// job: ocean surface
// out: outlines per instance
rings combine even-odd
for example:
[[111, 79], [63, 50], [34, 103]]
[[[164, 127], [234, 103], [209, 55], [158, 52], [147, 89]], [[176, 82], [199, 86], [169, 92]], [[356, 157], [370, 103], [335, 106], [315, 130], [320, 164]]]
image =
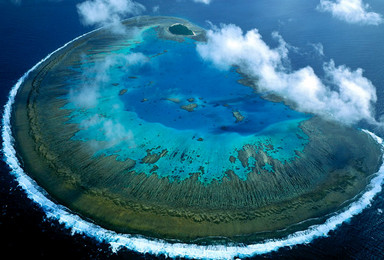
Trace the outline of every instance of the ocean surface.
[[[205, 28], [209, 28], [209, 23], [216, 25], [232, 23], [241, 27], [244, 31], [257, 28], [270, 47], [278, 44], [270, 34], [276, 30], [292, 48], [289, 55], [292, 69], [297, 69], [309, 65], [314, 68], [317, 75], [322, 76], [322, 63], [333, 59], [338, 66], [344, 64], [352, 69], [363, 68], [365, 77], [371, 80], [377, 90], [378, 100], [376, 110], [377, 118], [384, 114], [384, 25], [374, 26], [365, 26], [349, 24], [333, 18], [330, 14], [317, 11], [318, 0], [236, 0], [213, 0], [210, 5], [195, 3], [191, 0], [149, 0], [142, 2], [147, 8], [146, 14], [167, 15], [185, 18]], [[59, 1], [38, 0], [22, 1], [19, 6], [8, 1], [0, 0], [0, 106], [4, 106], [8, 99], [8, 93], [21, 76], [43, 58], [67, 42], [93, 29], [81, 25], [76, 9], [76, 4], [80, 2], [71, 0]], [[15, 257], [23, 255], [42, 258], [67, 257], [86, 259], [114, 258], [119, 259], [155, 259], [162, 256], [143, 255], [125, 250], [113, 253], [107, 244], [79, 234], [74, 234], [56, 221], [47, 218], [43, 210], [29, 199], [18, 185], [6, 164], [0, 160], [0, 233], [5, 240], [0, 246], [3, 251]], [[307, 244], [283, 248], [275, 252], [253, 258], [263, 258], [311, 259], [328, 258], [359, 259], [384, 258], [384, 192], [380, 192], [373, 201], [371, 206], [330, 233], [328, 237], [319, 238]], [[384, 15], [384, 2], [379, 0], [368, 1], [372, 9]], [[319, 43], [323, 45], [324, 55], [319, 55], [314, 46]], [[374, 129], [368, 129], [383, 138], [384, 133]], [[158, 12], [153, 12], [153, 6], [158, 6]]]

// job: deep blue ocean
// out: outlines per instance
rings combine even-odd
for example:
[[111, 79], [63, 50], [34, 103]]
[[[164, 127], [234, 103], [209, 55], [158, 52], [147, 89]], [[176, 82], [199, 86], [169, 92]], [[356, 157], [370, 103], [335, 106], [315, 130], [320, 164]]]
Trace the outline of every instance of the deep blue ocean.
[[[292, 48], [289, 55], [292, 69], [297, 69], [309, 65], [314, 68], [317, 75], [322, 76], [322, 64], [333, 58], [337, 66], [344, 64], [352, 69], [363, 68], [365, 77], [372, 81], [377, 90], [378, 101], [376, 108], [376, 116], [380, 117], [384, 112], [384, 24], [376, 26], [349, 24], [334, 18], [328, 13], [323, 13], [316, 10], [319, 0], [215, 0], [209, 5], [195, 3], [191, 0], [147, 0], [140, 2], [148, 8], [145, 14], [153, 15], [153, 6], [159, 6], [157, 15], [167, 15], [185, 18], [205, 28], [209, 28], [208, 21], [216, 25], [232, 23], [241, 27], [244, 31], [257, 28], [263, 37], [264, 41], [271, 46], [277, 46], [276, 41], [272, 39], [271, 33], [276, 30]], [[2, 108], [6, 102], [10, 89], [25, 72], [50, 53], [74, 38], [94, 28], [82, 26], [76, 10], [76, 4], [83, 1], [67, 0], [60, 1], [50, 0], [24, 0], [19, 5], [7, 0], [0, 0], [0, 104]], [[78, 259], [157, 259], [153, 256], [142, 255], [124, 250], [116, 254], [111, 252], [107, 245], [81, 235], [74, 235], [54, 220], [46, 220], [44, 212], [36, 205], [28, 199], [11, 174], [6, 164], [1, 159], [0, 164], [0, 232], [2, 239], [0, 246], [3, 253], [13, 258], [24, 256], [51, 259], [59, 257]], [[313, 259], [384, 259], [384, 192], [381, 192], [374, 200], [371, 206], [330, 233], [329, 237], [320, 238], [309, 244], [280, 249], [279, 251], [254, 258]], [[384, 14], [384, 1], [379, 0], [366, 1], [375, 12]], [[319, 43], [323, 44], [324, 56], [319, 55], [312, 46]], [[376, 132], [379, 136], [384, 137], [384, 133]]]

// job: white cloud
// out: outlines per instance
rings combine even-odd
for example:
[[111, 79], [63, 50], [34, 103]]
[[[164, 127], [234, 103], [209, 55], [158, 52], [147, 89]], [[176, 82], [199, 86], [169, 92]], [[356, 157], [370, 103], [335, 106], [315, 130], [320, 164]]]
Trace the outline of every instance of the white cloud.
[[87, 84], [76, 90], [70, 90], [69, 95], [70, 99], [75, 106], [81, 108], [91, 108], [96, 107], [97, 104], [100, 97], [99, 91], [96, 85]]
[[311, 45], [314, 49], [317, 54], [321, 56], [324, 56], [324, 48], [322, 44], [321, 43], [317, 43], [315, 44], [311, 44]]
[[[82, 70], [81, 85], [75, 89], [71, 88], [69, 95], [69, 100], [74, 107], [81, 109], [91, 109], [96, 107], [102, 100], [106, 96], [104, 91], [111, 86], [111, 69], [117, 67], [128, 72], [142, 67], [148, 62], [148, 58], [143, 53], [132, 53], [128, 55], [118, 54], [108, 56], [104, 59], [96, 61], [93, 66], [87, 67]], [[103, 149], [111, 147], [123, 141], [127, 143], [129, 148], [133, 148], [136, 146], [132, 131], [124, 126], [119, 119], [111, 119], [97, 113], [93, 114], [89, 113], [86, 118], [79, 123], [79, 129], [88, 130], [91, 128], [98, 129], [106, 142], [103, 145]], [[118, 113], [124, 109], [122, 104], [117, 102], [108, 107], [110, 113]], [[101, 149], [97, 143], [91, 143], [91, 145]], [[86, 64], [86, 58], [83, 58]]]
[[328, 0], [320, 0], [320, 4], [317, 7], [318, 10], [326, 12], [330, 12], [333, 16], [341, 20], [343, 20], [349, 23], [356, 23], [370, 25], [377, 25], [383, 22], [383, 19], [381, 15], [377, 13], [368, 11], [369, 6], [368, 4], [364, 4], [362, 0], [338, 0], [334, 1]]
[[209, 4], [210, 4], [212, 0], [194, 0], [194, 2], [198, 3]]
[[88, 68], [83, 69], [82, 74], [82, 85], [78, 88], [74, 90], [72, 89], [70, 90], [69, 97], [71, 101], [76, 107], [83, 108], [91, 108], [96, 107], [102, 94], [101, 95], [102, 88], [109, 86], [111, 78], [110, 75], [110, 68], [118, 66], [127, 71], [136, 66], [140, 67], [141, 66], [148, 62], [148, 58], [144, 54], [140, 53], [132, 53], [128, 55], [118, 54], [114, 55], [106, 56], [106, 58], [97, 62], [92, 66]]
[[96, 142], [92, 142], [89, 144], [98, 150], [110, 148], [118, 144], [123, 141], [127, 144], [129, 148], [134, 148], [136, 147], [134, 135], [132, 131], [128, 129], [118, 120], [106, 118], [106, 117], [99, 114], [95, 114], [90, 117], [83, 120], [79, 123], [79, 129], [89, 131], [99, 131], [103, 137], [103, 141], [108, 141], [101, 144]]
[[138, 15], [145, 11], [145, 7], [139, 3], [135, 2], [131, 0], [88, 0], [77, 5], [77, 10], [80, 17], [84, 25], [91, 26], [100, 26], [113, 25], [112, 28], [116, 33], [125, 33], [125, 28], [121, 25], [120, 21], [128, 16], [133, 15]]
[[156, 14], [159, 13], [160, 7], [159, 5], [155, 5], [157, 6], [153, 6], [152, 11], [152, 12]]
[[312, 113], [329, 118], [348, 124], [353, 124], [363, 120], [374, 122], [374, 118], [372, 104], [376, 102], [376, 91], [372, 83], [364, 77], [361, 68], [354, 71], [344, 66], [336, 66], [332, 60], [324, 65], [325, 79], [321, 80], [310, 66], [305, 67], [295, 71], [289, 70], [288, 48], [281, 36], [276, 33], [272, 34], [279, 42], [278, 47], [271, 49], [263, 40], [256, 28], [244, 34], [240, 28], [234, 25], [223, 25], [221, 29], [215, 28], [207, 32], [207, 42], [198, 45], [197, 49], [203, 59], [211, 62], [220, 69], [227, 69], [234, 65], [238, 66], [239, 70], [254, 79], [259, 91], [266, 93], [274, 93], [294, 103], [299, 111]]

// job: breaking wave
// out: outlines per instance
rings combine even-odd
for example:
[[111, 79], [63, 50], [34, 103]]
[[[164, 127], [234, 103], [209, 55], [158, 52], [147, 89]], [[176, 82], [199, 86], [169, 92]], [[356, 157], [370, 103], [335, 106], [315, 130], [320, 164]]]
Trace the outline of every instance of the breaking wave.
[[[38, 63], [22, 76], [10, 91], [9, 98], [4, 108], [4, 112], [2, 122], [2, 131], [3, 145], [2, 150], [4, 155], [4, 159], [9, 166], [18, 183], [25, 191], [28, 197], [40, 206], [44, 211], [48, 218], [55, 219], [62, 223], [74, 233], [81, 233], [105, 242], [109, 243], [114, 251], [124, 248], [141, 253], [149, 253], [155, 255], [163, 254], [170, 257], [202, 258], [207, 259], [221, 259], [239, 257], [245, 257], [272, 252], [284, 247], [308, 243], [319, 237], [327, 237], [330, 231], [334, 230], [340, 225], [354, 216], [360, 213], [366, 208], [370, 206], [373, 199], [382, 189], [382, 185], [384, 177], [384, 165], [382, 165], [379, 171], [374, 175], [365, 191], [358, 200], [352, 203], [342, 211], [329, 218], [322, 224], [314, 225], [303, 231], [299, 231], [281, 239], [270, 239], [259, 243], [247, 245], [201, 245], [182, 243], [171, 243], [163, 240], [147, 238], [141, 236], [125, 234], [120, 234], [110, 230], [105, 229], [91, 222], [84, 220], [64, 206], [55, 203], [50, 199], [48, 194], [32, 179], [24, 172], [17, 157], [11, 127], [11, 118], [12, 106], [19, 88], [32, 71], [54, 54], [89, 33], [87, 33], [74, 39], [50, 54]], [[373, 137], [378, 143], [383, 144], [383, 140], [374, 134], [366, 130], [362, 130]]]

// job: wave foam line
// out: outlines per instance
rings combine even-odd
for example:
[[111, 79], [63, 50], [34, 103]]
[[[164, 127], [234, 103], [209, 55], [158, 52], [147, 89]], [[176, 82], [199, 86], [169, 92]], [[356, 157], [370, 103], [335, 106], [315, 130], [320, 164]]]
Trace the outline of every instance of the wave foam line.
[[[31, 72], [57, 52], [61, 50], [71, 43], [90, 33], [88, 33], [74, 39], [50, 54], [38, 63], [22, 76], [10, 91], [9, 98], [4, 108], [2, 124], [3, 151], [4, 159], [9, 166], [18, 183], [25, 191], [28, 197], [42, 208], [48, 218], [57, 220], [75, 233], [80, 233], [97, 239], [97, 240], [109, 243], [114, 251], [124, 248], [141, 253], [149, 253], [155, 255], [163, 254], [169, 257], [181, 257], [205, 259], [230, 259], [236, 257], [249, 257], [254, 255], [267, 253], [278, 250], [283, 247], [309, 243], [315, 239], [321, 237], [327, 237], [330, 231], [334, 230], [340, 225], [354, 216], [360, 213], [366, 208], [370, 206], [373, 199], [382, 189], [382, 185], [384, 178], [384, 163], [374, 176], [365, 191], [359, 199], [351, 204], [340, 213], [329, 218], [322, 224], [314, 225], [303, 231], [296, 232], [282, 239], [270, 239], [258, 244], [232, 246], [220, 245], [205, 246], [201, 245], [181, 243], [171, 243], [158, 239], [152, 239], [126, 234], [120, 234], [110, 230], [105, 229], [95, 224], [82, 219], [67, 208], [57, 204], [50, 200], [48, 194], [33, 180], [24, 172], [16, 155], [11, 127], [11, 114], [16, 94], [21, 85]], [[374, 134], [366, 130], [363, 130], [378, 142], [383, 145], [383, 140]]]

